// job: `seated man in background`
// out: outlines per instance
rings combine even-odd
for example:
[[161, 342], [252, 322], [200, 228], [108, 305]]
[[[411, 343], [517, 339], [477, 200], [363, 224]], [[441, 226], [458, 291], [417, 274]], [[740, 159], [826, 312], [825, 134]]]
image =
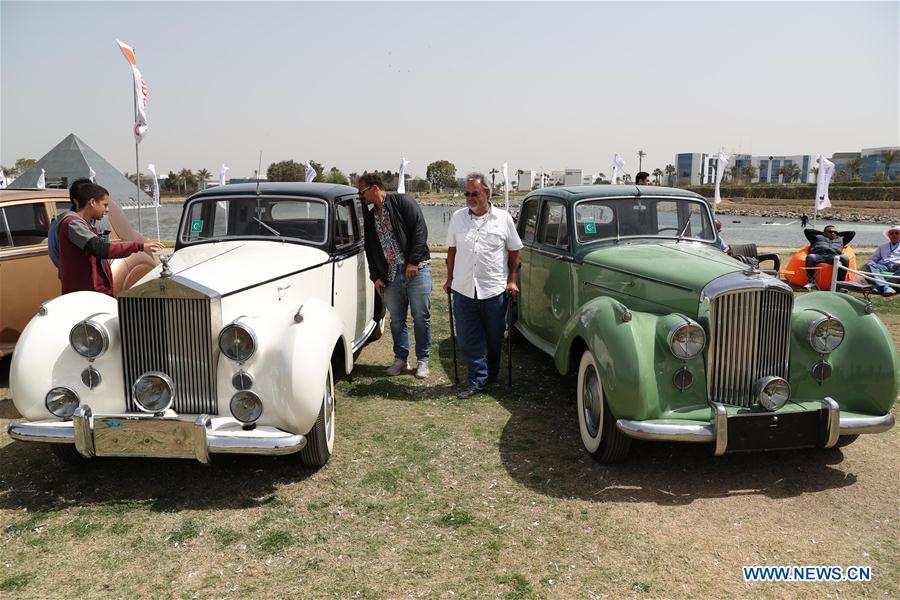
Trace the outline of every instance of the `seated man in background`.
[[[878, 247], [862, 269], [875, 274], [885, 273], [900, 276], [900, 225], [892, 225], [885, 232], [888, 242]], [[889, 281], [881, 277], [876, 277], [876, 285], [885, 296], [893, 296], [900, 287], [900, 280], [893, 280]]]
[[842, 282], [846, 276], [845, 268], [849, 266], [849, 257], [842, 254], [844, 248], [855, 236], [855, 231], [838, 232], [833, 225], [827, 225], [823, 232], [812, 229], [805, 229], [804, 233], [810, 244], [810, 249], [805, 261], [807, 271], [808, 283], [803, 287], [809, 291], [815, 288], [816, 265], [823, 263], [832, 264], [835, 256], [839, 257], [840, 263], [843, 268], [839, 268], [837, 280]]
[[718, 241], [721, 250], [726, 253], [730, 255], [731, 253], [729, 246], [726, 244], [721, 236], [722, 224], [719, 219], [715, 219], [715, 224]]

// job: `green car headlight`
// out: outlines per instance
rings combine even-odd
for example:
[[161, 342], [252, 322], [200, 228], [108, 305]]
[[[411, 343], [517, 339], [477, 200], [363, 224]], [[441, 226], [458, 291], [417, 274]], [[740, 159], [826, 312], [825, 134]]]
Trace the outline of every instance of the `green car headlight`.
[[65, 387], [55, 387], [50, 390], [45, 397], [45, 403], [46, 407], [54, 416], [65, 419], [70, 419], [79, 405], [80, 401], [77, 393], [70, 389]]
[[257, 344], [256, 337], [250, 328], [240, 323], [233, 323], [222, 329], [218, 341], [221, 352], [228, 358], [239, 363], [243, 363], [253, 356], [256, 350]]
[[680, 323], [672, 327], [668, 336], [668, 344], [671, 351], [675, 357], [681, 360], [686, 360], [692, 358], [701, 352], [705, 346], [706, 342], [706, 337], [703, 328], [698, 324], [691, 321], [686, 323]]
[[816, 320], [810, 325], [808, 335], [808, 340], [812, 348], [817, 352], [821, 354], [827, 354], [832, 352], [838, 348], [842, 342], [845, 334], [844, 327], [840, 320], [836, 318], [828, 316]]
[[69, 338], [70, 344], [75, 351], [80, 355], [90, 359], [94, 359], [102, 355], [107, 349], [109, 345], [109, 335], [105, 327], [90, 319], [85, 319], [74, 326], [70, 331]]

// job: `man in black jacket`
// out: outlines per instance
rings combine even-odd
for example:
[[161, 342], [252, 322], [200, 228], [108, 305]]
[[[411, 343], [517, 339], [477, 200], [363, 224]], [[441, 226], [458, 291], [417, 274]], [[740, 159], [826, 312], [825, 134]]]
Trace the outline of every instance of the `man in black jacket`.
[[[843, 267], [849, 267], [849, 257], [843, 254], [843, 249], [855, 236], [855, 231], [838, 232], [833, 225], [827, 225], [822, 233], [813, 229], [805, 229], [804, 234], [810, 243], [810, 249], [805, 261], [809, 283], [805, 285], [805, 289], [812, 290], [816, 285], [816, 265], [823, 263], [832, 264], [835, 256], [839, 257], [840, 262]], [[846, 270], [839, 267], [838, 281], [843, 281], [846, 275]]]
[[407, 325], [407, 309], [413, 316], [417, 364], [415, 376], [421, 379], [428, 378], [431, 341], [430, 309], [432, 285], [431, 259], [427, 244], [428, 233], [424, 217], [418, 204], [405, 194], [387, 194], [382, 180], [377, 173], [367, 173], [358, 178], [359, 197], [366, 206], [364, 217], [365, 248], [370, 276], [390, 315], [390, 324], [393, 341], [394, 361], [385, 373], [394, 376], [408, 369], [409, 341]]

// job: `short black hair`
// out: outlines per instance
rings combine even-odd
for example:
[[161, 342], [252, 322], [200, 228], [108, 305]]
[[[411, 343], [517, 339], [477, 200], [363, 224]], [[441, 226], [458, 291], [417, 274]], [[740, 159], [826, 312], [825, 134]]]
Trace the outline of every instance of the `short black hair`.
[[830, 229], [837, 231], [835, 226], [833, 225], [826, 225], [823, 231], [826, 232]]
[[86, 178], [79, 178], [72, 182], [69, 188], [69, 199], [72, 204], [73, 208], [77, 206], [76, 200], [78, 191], [80, 188], [86, 184], [91, 184], [93, 183], [90, 179]]
[[361, 183], [365, 186], [375, 186], [382, 190], [385, 190], [385, 186], [382, 179], [378, 173], [372, 172], [374, 173], [363, 173], [358, 179], [358, 183]]
[[91, 199], [100, 200], [105, 196], [109, 196], [109, 192], [103, 187], [95, 183], [88, 182], [77, 187], [75, 190], [73, 202], [78, 210], [85, 206]]
[[642, 171], [637, 173], [636, 178], [636, 182], [639, 183], [643, 180], [647, 180], [649, 182], [650, 178], [650, 174]]

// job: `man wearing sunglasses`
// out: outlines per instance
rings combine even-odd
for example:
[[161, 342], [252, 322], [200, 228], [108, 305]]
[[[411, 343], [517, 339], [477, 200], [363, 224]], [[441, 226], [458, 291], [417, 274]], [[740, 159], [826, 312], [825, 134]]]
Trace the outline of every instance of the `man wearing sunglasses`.
[[473, 173], [468, 176], [465, 195], [467, 207], [454, 212], [448, 226], [447, 280], [444, 285], [444, 292], [453, 294], [454, 317], [460, 346], [468, 367], [468, 388], [457, 396], [461, 399], [467, 399], [481, 392], [498, 378], [508, 297], [518, 294], [516, 277], [519, 266], [519, 251], [523, 246], [509, 212], [490, 205], [491, 190], [482, 173]]
[[432, 285], [431, 258], [427, 243], [428, 233], [424, 217], [418, 204], [406, 194], [387, 194], [381, 177], [376, 173], [367, 173], [360, 176], [358, 182], [359, 197], [367, 208], [363, 216], [365, 247], [370, 276], [390, 315], [390, 325], [393, 342], [394, 360], [385, 372], [392, 377], [408, 370], [409, 340], [407, 321], [408, 308], [412, 314], [414, 323], [415, 349], [417, 361], [415, 376], [420, 379], [428, 378], [431, 341], [430, 309]]
[[[888, 242], [879, 246], [869, 259], [863, 270], [876, 274], [887, 274], [900, 276], [900, 225], [891, 225], [884, 234]], [[876, 277], [877, 285], [885, 296], [894, 296], [900, 288], [900, 279], [893, 279], [889, 281], [882, 277]]]

